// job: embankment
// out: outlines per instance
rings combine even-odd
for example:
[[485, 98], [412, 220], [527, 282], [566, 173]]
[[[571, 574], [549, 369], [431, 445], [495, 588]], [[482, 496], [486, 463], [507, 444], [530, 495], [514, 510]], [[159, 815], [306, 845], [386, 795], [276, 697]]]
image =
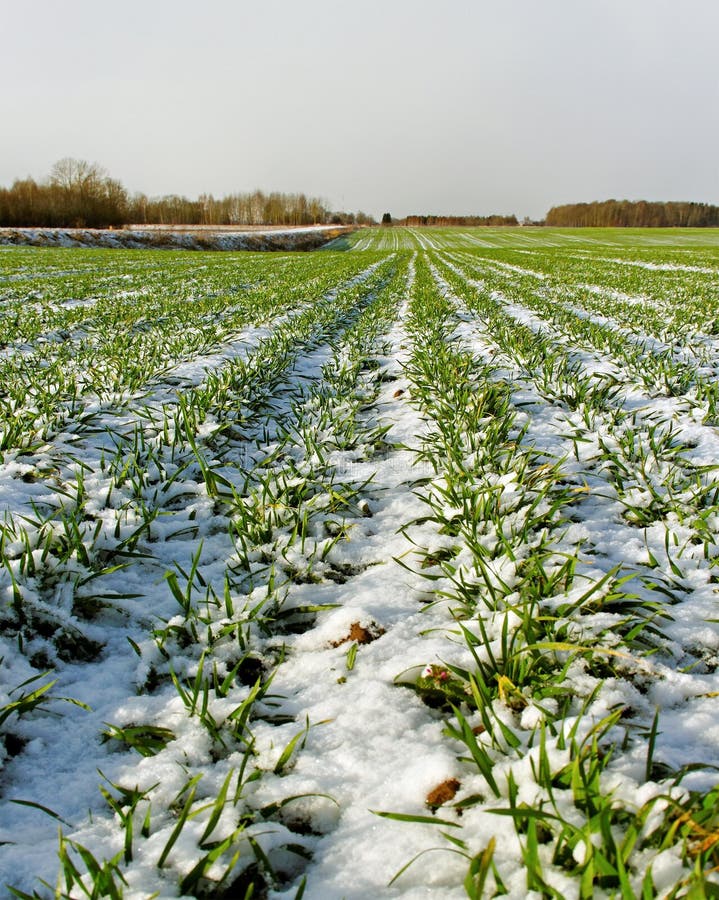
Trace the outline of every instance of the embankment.
[[173, 228], [140, 226], [120, 229], [43, 228], [0, 228], [0, 244], [22, 246], [128, 249], [173, 249], [215, 251], [306, 251], [316, 249], [344, 234], [351, 232], [355, 228], [343, 226], [318, 226], [302, 228], [260, 229], [255, 228], [250, 230], [226, 228], [198, 227]]

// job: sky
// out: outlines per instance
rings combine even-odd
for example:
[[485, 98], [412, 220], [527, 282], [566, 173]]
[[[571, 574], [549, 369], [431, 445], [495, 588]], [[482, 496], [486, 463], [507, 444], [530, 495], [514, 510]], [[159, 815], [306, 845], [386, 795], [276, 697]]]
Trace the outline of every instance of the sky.
[[715, 0], [359, 0], [171, 0], [122, 0], [121, 4], [89, 0], [0, 0], [3, 43], [0, 67], [0, 185], [9, 186], [17, 177], [47, 178], [54, 161], [68, 156], [99, 163], [132, 192], [222, 195], [253, 190], [301, 191], [324, 198], [333, 208], [399, 216], [410, 214], [511, 214], [539, 218], [556, 204], [601, 199], [691, 200], [719, 204], [719, 2]]

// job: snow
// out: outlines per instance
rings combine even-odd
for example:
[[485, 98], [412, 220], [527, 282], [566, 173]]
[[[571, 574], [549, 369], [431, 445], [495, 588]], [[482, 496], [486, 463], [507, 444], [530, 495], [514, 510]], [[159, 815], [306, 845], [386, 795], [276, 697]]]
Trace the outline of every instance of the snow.
[[[574, 657], [565, 675], [575, 696], [559, 727], [583, 740], [605, 718], [626, 711], [627, 747], [621, 750], [621, 720], [611, 726], [616, 755], [602, 775], [604, 792], [631, 811], [652, 803], [651, 827], [661, 827], [665, 798], [713, 788], [719, 757], [719, 722], [715, 711], [719, 646], [712, 567], [717, 516], [706, 519], [712, 535], [707, 551], [697, 537], [692, 487], [712, 488], [719, 436], [689, 396], [655, 396], [626, 362], [559, 330], [533, 302], [520, 303], [485, 285], [499, 269], [507, 279], [533, 270], [474, 255], [473, 268], [425, 235], [408, 268], [389, 252], [319, 296], [266, 322], [249, 323], [210, 351], [175, 361], [143, 388], [112, 401], [87, 396], [78, 416], [30, 451], [6, 450], [0, 469], [0, 509], [13, 532], [4, 538], [1, 592], [10, 608], [14, 602], [12, 575], [30, 604], [82, 636], [77, 645], [51, 659], [51, 641], [42, 632], [21, 647], [9, 628], [0, 638], [0, 710], [20, 693], [12, 689], [50, 667], [56, 682], [41, 708], [8, 718], [1, 779], [0, 882], [30, 892], [57, 879], [57, 828], [103, 860], [123, 852], [123, 827], [98, 790], [135, 789], [151, 798], [150, 835], [139, 834], [149, 800], [139, 799], [132, 860], [119, 865], [128, 881], [125, 897], [178, 897], [180, 879], [190, 877], [217, 797], [228, 779], [237, 802], [223, 805], [210, 836], [217, 840], [231, 834], [245, 815], [247, 832], [285, 875], [268, 893], [273, 900], [294, 897], [304, 876], [309, 898], [461, 898], [469, 859], [496, 837], [495, 862], [510, 897], [531, 897], [513, 819], [492, 811], [506, 805], [509, 773], [517, 783], [517, 801], [536, 809], [549, 801], [536, 773], [545, 763], [557, 773], [570, 763], [570, 748], [548, 730], [544, 749], [536, 736], [561, 703], [518, 689], [486, 710], [520, 736], [520, 748], [495, 747], [472, 705], [464, 712], [489, 758], [501, 796], [494, 796], [463, 742], [446, 733], [452, 711], [428, 707], [414, 688], [419, 678], [503, 659], [503, 635], [520, 633], [524, 566], [538, 546], [550, 548], [554, 565], [576, 554], [575, 583], [543, 601], [543, 614], [562, 612], [598, 584], [590, 609], [571, 620], [576, 642], [599, 650]], [[433, 283], [453, 308], [446, 339], [508, 388], [515, 417], [507, 467], [478, 472], [477, 452], [463, 460], [475, 473], [474, 489], [496, 497], [502, 534], [489, 521], [481, 535], [503, 603], [462, 620], [452, 609], [453, 578], [481, 587], [474, 551], [462, 536], [440, 529], [440, 518], [461, 521], [464, 509], [444, 499], [452, 480], [423, 455], [436, 426], [410, 365], [419, 340], [412, 323], [416, 268], [429, 253]], [[528, 361], [501, 342], [494, 315], [529, 330], [575, 362], [577, 373], [597, 381], [610, 373], [622, 388], [604, 409], [573, 408], [545, 391]], [[285, 334], [295, 349], [274, 382], [265, 369], [251, 373], [250, 390], [208, 413], [192, 433], [199, 454], [181, 433], [165, 444], [160, 423], [178, 410], [178, 393], [200, 392], [230, 365], [246, 364]], [[603, 606], [612, 573], [634, 575], [628, 590], [664, 607], [646, 656], [621, 644], [623, 612]], [[242, 628], [253, 656], [273, 678], [234, 744], [226, 731], [257, 685], [251, 676], [193, 702], [186, 692], [203, 671], [222, 681], [243, 656]], [[542, 500], [531, 511], [542, 523], [512, 555], [499, 551], [498, 536], [511, 544], [524, 526], [527, 470], [536, 496], [552, 465], [572, 495], [561, 518]], [[96, 558], [124, 564], [83, 583], [89, 571], [76, 551], [63, 560], [43, 548], [60, 541], [77, 505], [80, 481], [85, 494], [78, 526]], [[362, 336], [351, 329], [387, 290], [392, 314], [360, 350], [375, 362], [344, 389], [340, 376]], [[611, 462], [631, 430], [647, 456], [669, 422], [681, 450], [617, 476]], [[632, 858], [635, 887], [649, 865], [660, 896], [686, 877], [677, 846]], [[267, 471], [290, 492], [312, 483], [305, 540], [293, 533], [291, 501], [261, 496], [259, 484]], [[676, 507], [638, 528], [626, 510], [648, 510], [675, 466], [683, 480]], [[625, 297], [596, 289], [614, 308], [597, 323], [641, 344], [648, 356], [664, 348], [657, 336], [637, 334], [619, 319]], [[646, 776], [646, 735], [659, 708], [654, 759], [675, 770], [700, 763], [676, 788]], [[244, 565], [236, 527], [242, 507], [270, 521], [273, 539], [252, 547]], [[173, 735], [154, 755], [142, 756], [111, 733], [136, 726], [168, 729]], [[578, 879], [551, 863], [550, 846], [539, 845], [547, 879], [563, 897], [578, 897]], [[107, 460], [129, 461], [138, 434], [154, 452], [136, 456], [144, 481], [117, 478]], [[430, 791], [452, 778], [459, 782], [456, 797], [433, 814], [425, 802]], [[559, 812], [579, 828], [585, 824], [568, 789], [555, 790]], [[290, 625], [283, 631], [248, 615], [274, 603]], [[201, 803], [168, 849], [183, 805], [194, 788]], [[191, 588], [194, 618], [184, 615], [167, 573], [173, 573], [178, 592]], [[216, 498], [202, 479], [203, 464], [223, 478]], [[618, 664], [602, 676], [591, 666], [602, 653]], [[333, 493], [358, 489], [357, 498], [335, 510]], [[344, 441], [341, 423], [355, 416], [357, 439]], [[593, 847], [579, 840], [571, 852], [579, 866]], [[441, 834], [443, 830], [466, 842], [465, 856]], [[206, 874], [219, 879], [228, 860], [223, 855]], [[255, 861], [248, 844], [238, 840], [243, 865]], [[225, 737], [225, 746], [213, 740], [206, 713]], [[224, 438], [219, 426], [229, 421], [243, 434]], [[86, 620], [77, 608], [78, 598], [98, 610]], [[384, 427], [381, 450], [371, 447], [369, 435]], [[430, 819], [404, 823], [378, 812]], [[285, 848], [304, 846], [309, 862]], [[308, 309], [317, 317], [300, 333]], [[453, 572], [439, 553], [451, 552]], [[572, 316], [583, 312], [559, 299]], [[247, 765], [243, 745], [255, 750]]]

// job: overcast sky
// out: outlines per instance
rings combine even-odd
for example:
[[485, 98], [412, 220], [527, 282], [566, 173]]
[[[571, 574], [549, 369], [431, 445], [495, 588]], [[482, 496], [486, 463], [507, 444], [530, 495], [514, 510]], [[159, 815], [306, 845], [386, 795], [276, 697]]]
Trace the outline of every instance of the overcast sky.
[[0, 55], [0, 184], [9, 186], [16, 177], [46, 178], [54, 161], [69, 155], [101, 164], [133, 193], [220, 194], [254, 189], [296, 191], [322, 196], [336, 208], [395, 214], [428, 213], [543, 215], [554, 203], [613, 198], [719, 202], [719, 0], [293, 0], [62, 0], [0, 0], [2, 47]]

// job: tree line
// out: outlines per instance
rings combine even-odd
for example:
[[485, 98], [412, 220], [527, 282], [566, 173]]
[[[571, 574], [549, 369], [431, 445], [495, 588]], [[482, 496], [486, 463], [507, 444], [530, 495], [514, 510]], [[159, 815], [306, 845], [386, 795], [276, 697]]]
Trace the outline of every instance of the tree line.
[[125, 187], [98, 164], [66, 157], [55, 163], [47, 179], [38, 183], [31, 177], [16, 180], [10, 188], [0, 188], [0, 227], [79, 227], [98, 228], [134, 225], [298, 225], [325, 224], [375, 224], [372, 217], [362, 212], [339, 212], [330, 210], [323, 200], [300, 193], [265, 192], [235, 193], [219, 198], [203, 193], [195, 201], [179, 195], [149, 197], [142, 193], [129, 194]]
[[613, 200], [598, 202], [568, 204], [552, 207], [546, 215], [546, 226], [563, 227], [719, 227], [719, 207], [704, 203], [671, 201], [661, 202]]
[[482, 226], [516, 226], [518, 222], [515, 215], [505, 216], [498, 215], [478, 216], [451, 216], [429, 215], [411, 215], [397, 221], [397, 224], [413, 227], [430, 226], [457, 226], [461, 227]]

